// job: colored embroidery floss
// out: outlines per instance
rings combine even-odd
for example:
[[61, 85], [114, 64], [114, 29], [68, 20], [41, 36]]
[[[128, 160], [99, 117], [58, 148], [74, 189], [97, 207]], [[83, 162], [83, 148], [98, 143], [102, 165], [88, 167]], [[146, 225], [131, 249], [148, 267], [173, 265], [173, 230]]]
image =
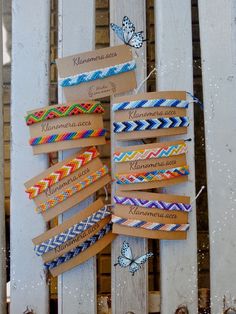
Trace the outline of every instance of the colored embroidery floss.
[[94, 81], [99, 79], [103, 79], [108, 77], [120, 74], [127, 72], [132, 71], [136, 68], [136, 64], [134, 60], [125, 63], [119, 64], [105, 68], [92, 71], [83, 73], [77, 75], [71, 76], [65, 78], [61, 78], [59, 81], [60, 86], [63, 87], [68, 87], [78, 85], [89, 82]]
[[169, 169], [152, 171], [150, 172], [137, 173], [125, 174], [116, 174], [115, 176], [117, 184], [123, 185], [124, 184], [140, 183], [156, 181], [172, 179], [177, 177], [189, 175], [189, 173], [188, 166], [184, 166], [182, 167], [178, 167]]
[[72, 132], [66, 133], [56, 134], [45, 136], [35, 137], [30, 139], [29, 144], [32, 146], [49, 143], [53, 143], [70, 140], [75, 140], [84, 138], [95, 137], [100, 137], [105, 135], [107, 131], [106, 129], [98, 129], [96, 130], [84, 130], [76, 132]]
[[141, 108], [146, 108], [165, 107], [185, 108], [188, 108], [189, 104], [190, 103], [186, 100], [170, 99], [152, 99], [148, 100], [143, 100], [129, 101], [113, 104], [112, 109], [113, 111], [124, 110], [134, 109]]
[[189, 229], [189, 224], [164, 224], [153, 222], [148, 222], [140, 220], [127, 219], [112, 215], [112, 221], [113, 223], [131, 227], [141, 228], [149, 230], [170, 231], [188, 231]]
[[78, 153], [78, 156], [70, 161], [59, 169], [55, 171], [50, 174], [45, 178], [41, 180], [34, 185], [27, 189], [25, 192], [29, 194], [29, 198], [32, 199], [47, 189], [67, 176], [68, 176], [98, 156], [99, 154], [96, 148], [95, 147], [91, 147], [82, 153]]
[[187, 151], [187, 146], [184, 142], [184, 144], [179, 144], [163, 147], [154, 148], [148, 149], [143, 149], [131, 151], [121, 152], [115, 152], [113, 155], [113, 160], [116, 162], [122, 162], [140, 160], [146, 160], [152, 158], [158, 158], [174, 156], [186, 153]]
[[110, 215], [111, 214], [110, 209], [109, 211], [106, 205], [105, 207], [99, 210], [85, 219], [79, 223], [75, 224], [71, 227], [63, 232], [57, 235], [38, 245], [36, 245], [34, 249], [37, 255], [40, 256], [52, 250], [66, 242], [74, 238], [81, 233], [85, 231], [104, 218]]
[[58, 194], [44, 203], [40, 204], [36, 209], [37, 212], [43, 212], [53, 207], [67, 199], [76, 193], [80, 191], [99, 179], [104, 176], [108, 173], [108, 168], [107, 166], [103, 166], [100, 170], [96, 171], [90, 175], [85, 178], [84, 180], [77, 183], [71, 187], [66, 189], [66, 190], [61, 193]]
[[172, 211], [172, 210], [188, 212], [192, 211], [192, 205], [190, 204], [178, 203], [174, 203], [166, 202], [158, 200], [145, 200], [138, 198], [123, 197], [115, 195], [113, 199], [116, 204], [132, 206], [138, 206], [146, 208], [155, 208], [164, 210], [168, 210]]
[[96, 103], [77, 103], [70, 105], [65, 105], [44, 109], [28, 114], [25, 119], [28, 126], [36, 123], [57, 118], [61, 118], [71, 116], [82, 114], [88, 114], [92, 113], [103, 114], [104, 110], [100, 102]]

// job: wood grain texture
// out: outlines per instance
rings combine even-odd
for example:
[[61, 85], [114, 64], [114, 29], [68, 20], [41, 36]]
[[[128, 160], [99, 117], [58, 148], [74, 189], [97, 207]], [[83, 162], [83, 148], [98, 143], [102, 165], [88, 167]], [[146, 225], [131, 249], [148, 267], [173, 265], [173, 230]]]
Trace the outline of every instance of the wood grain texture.
[[45, 155], [33, 156], [32, 149], [28, 143], [29, 131], [25, 123], [24, 117], [25, 111], [35, 108], [44, 106], [48, 103], [49, 47], [49, 32], [50, 0], [36, 2], [29, 0], [22, 1], [18, 0], [12, 1], [13, 21], [12, 30], [13, 35], [12, 54], [12, 97], [11, 114], [12, 128], [11, 161], [11, 278], [11, 297], [10, 310], [12, 314], [19, 313], [23, 313], [27, 307], [37, 313], [48, 313], [49, 302], [48, 301], [48, 289], [45, 278], [41, 259], [37, 257], [33, 249], [32, 238], [45, 231], [45, 225], [41, 216], [34, 213], [34, 203], [26, 197], [24, 182], [47, 168], [47, 158]]
[[[192, 92], [193, 86], [192, 59], [192, 37], [191, 14], [191, 0], [155, 0], [155, 32], [157, 79], [157, 87], [158, 91], [167, 90], [184, 90]], [[196, 222], [196, 207], [193, 203], [193, 211], [189, 216], [190, 230], [188, 233], [188, 240], [184, 241], [161, 241], [160, 246], [161, 272], [161, 306], [162, 314], [167, 314], [174, 313], [180, 304], [185, 304], [191, 314], [196, 314], [198, 301], [197, 294], [197, 245]], [[194, 143], [193, 105], [191, 105], [187, 113], [190, 119], [190, 126], [187, 133], [183, 138], [192, 138], [192, 142], [188, 142], [188, 152], [187, 157], [190, 170], [189, 182], [184, 183], [177, 186], [169, 187], [165, 190], [171, 193], [183, 195], [190, 195], [192, 200], [195, 195]]]
[[[5, 204], [4, 173], [4, 142], [3, 137], [4, 139], [3, 130], [4, 119], [3, 112], [3, 93], [2, 84], [3, 80], [1, 71], [0, 78], [0, 249], [0, 306], [0, 313], [5, 314], [6, 312], [6, 245], [5, 240], [6, 242], [5, 229]], [[2, 39], [2, 28], [0, 31], [0, 66], [2, 70], [3, 63], [2, 60], [3, 60], [2, 49], [3, 44]], [[0, 20], [2, 25], [2, 0], [0, 2]]]
[[236, 130], [235, 126], [236, 114], [235, 100], [236, 80], [236, 4], [234, 0], [222, 1], [209, 1], [199, 0], [199, 13], [202, 65], [204, 104], [207, 171], [208, 195], [209, 224], [210, 246], [210, 257], [211, 313], [221, 313], [223, 310], [223, 298], [226, 297], [226, 307], [230, 306], [235, 308], [236, 300], [236, 287], [235, 283], [236, 273], [236, 252], [235, 248], [236, 244], [235, 231], [236, 218], [235, 213], [235, 191], [236, 187], [235, 174], [235, 167], [236, 147], [235, 134]]
[[[95, 0], [70, 0], [69, 2], [65, 0], [59, 0], [59, 4], [58, 13], [59, 21], [58, 57], [65, 57], [74, 54], [85, 52], [94, 49], [95, 45]], [[81, 314], [96, 313], [97, 304], [96, 275], [96, 257], [93, 257], [86, 262], [64, 273], [63, 275], [59, 276], [58, 285], [58, 311], [62, 314], [68, 313], [73, 314]], [[84, 209], [93, 201], [93, 197], [89, 197], [84, 201], [70, 210], [62, 216], [60, 220], [61, 222], [79, 211]], [[60, 160], [64, 159], [74, 152], [79, 150], [71, 150], [60, 152]], [[61, 104], [64, 100], [62, 89], [59, 89], [58, 99]]]
[[[133, 276], [128, 271], [128, 269], [121, 269], [118, 265], [116, 268], [112, 266], [112, 314], [122, 314], [131, 312], [137, 314], [144, 314], [148, 312], [148, 281], [147, 264], [142, 269]], [[114, 0], [110, 0], [110, 22], [121, 25], [123, 17], [127, 15], [136, 26], [136, 31], [144, 30], [144, 38], [146, 35], [146, 21], [145, 0], [131, 0], [127, 1], [123, 0], [118, 1]], [[112, 244], [112, 265], [116, 262], [119, 255], [121, 246], [124, 240], [128, 241], [132, 248], [134, 256], [139, 256], [143, 254], [147, 251], [147, 240], [135, 237], [122, 236], [118, 236]], [[146, 44], [142, 49], [137, 50], [137, 56], [134, 50], [133, 55], [137, 63], [136, 78], [137, 76], [137, 86], [146, 76]], [[112, 148], [112, 154], [115, 147], [120, 146], [134, 145], [134, 142], [125, 143], [117, 142], [115, 140], [114, 134], [111, 134]], [[112, 30], [110, 36], [110, 42], [111, 46], [120, 44], [121, 42], [116, 36]], [[111, 127], [114, 120], [114, 115], [111, 110]], [[145, 83], [140, 90], [140, 92], [145, 92]], [[113, 195], [115, 192], [115, 184], [113, 184]]]

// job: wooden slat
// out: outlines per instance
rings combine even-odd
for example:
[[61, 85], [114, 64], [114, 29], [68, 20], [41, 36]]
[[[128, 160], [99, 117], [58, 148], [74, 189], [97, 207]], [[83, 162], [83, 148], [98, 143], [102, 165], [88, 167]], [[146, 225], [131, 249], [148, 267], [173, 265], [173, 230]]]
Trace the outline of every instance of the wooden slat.
[[12, 124], [11, 169], [11, 285], [11, 300], [10, 307], [11, 313], [23, 313], [28, 308], [37, 313], [48, 313], [48, 289], [45, 278], [41, 259], [36, 256], [33, 249], [32, 238], [45, 231], [45, 225], [41, 216], [36, 214], [34, 210], [34, 203], [27, 198], [24, 187], [24, 182], [47, 168], [47, 158], [45, 155], [33, 156], [32, 149], [28, 144], [29, 134], [29, 130], [25, 123], [24, 116], [27, 110], [47, 105], [48, 101], [49, 34], [50, 1], [12, 0], [13, 20], [12, 31], [13, 35], [12, 54], [12, 94], [11, 117]]
[[236, 217], [235, 214], [235, 191], [236, 187], [235, 174], [236, 145], [235, 136], [236, 109], [235, 104], [236, 76], [236, 47], [235, 36], [236, 32], [235, 15], [236, 6], [234, 0], [222, 1], [209, 1], [199, 0], [199, 13], [201, 48], [204, 103], [204, 110], [206, 142], [207, 177], [208, 189], [209, 226], [210, 246], [210, 271], [211, 277], [210, 281], [211, 287], [211, 313], [222, 313], [224, 295], [226, 300], [226, 306], [231, 306], [235, 308], [236, 292], [236, 287], [234, 278], [236, 278], [236, 252], [235, 247], [236, 243], [235, 232]]
[[[192, 57], [191, 0], [155, 0], [155, 7], [156, 62], [157, 72], [157, 87], [158, 91], [165, 90], [185, 90], [191, 92], [193, 88]], [[196, 211], [195, 204], [193, 204], [193, 212], [189, 215], [190, 229], [188, 233], [188, 240], [184, 241], [161, 241], [160, 246], [161, 274], [161, 306], [162, 314], [167, 314], [174, 313], [180, 304], [186, 304], [190, 314], [197, 314], [197, 246], [196, 223]], [[165, 189], [170, 193], [190, 195], [193, 199], [195, 195], [194, 143], [193, 105], [189, 106], [188, 113], [191, 123], [188, 129], [188, 134], [181, 138], [192, 138], [192, 142], [188, 142], [188, 163], [190, 167], [190, 173], [189, 182]]]
[[[4, 154], [3, 125], [4, 121], [3, 108], [3, 103], [2, 74], [1, 70], [0, 79], [0, 249], [1, 247], [0, 254], [0, 313], [5, 314], [6, 312], [6, 304], [5, 306], [6, 298], [6, 245], [5, 240], [6, 242], [5, 231], [5, 204], [4, 181]], [[0, 31], [0, 66], [2, 70], [3, 64], [2, 59], [3, 61], [2, 48], [3, 44], [2, 43], [2, 28]], [[2, 0], [0, 2], [0, 25], [2, 25]]]
[[[148, 287], [147, 264], [142, 269], [132, 277], [130, 273], [128, 273], [128, 269], [122, 269], [117, 266], [116, 268], [112, 266], [112, 313], [116, 314], [133, 313], [140, 313], [144, 314], [148, 312], [148, 304], [147, 300], [148, 296]], [[110, 21], [119, 25], [121, 25], [123, 18], [126, 14], [137, 27], [137, 31], [144, 30], [144, 38], [146, 31], [146, 18], [145, 5], [146, 1], [142, 0], [128, 0], [130, 1], [122, 0], [117, 1], [115, 0], [110, 0]], [[139, 238], [123, 236], [118, 236], [112, 245], [112, 265], [117, 261], [117, 257], [120, 255], [120, 249], [124, 240], [127, 240], [136, 256], [143, 254], [147, 249], [147, 240]], [[146, 48], [144, 44], [144, 47], [137, 51], [138, 56], [133, 52], [134, 59], [136, 56], [137, 68], [136, 72], [138, 85], [146, 76]], [[113, 32], [111, 32], [110, 39], [111, 46], [122, 43], [120, 41]], [[112, 135], [112, 153], [114, 148], [119, 144], [115, 142], [114, 134]], [[114, 116], [111, 110], [111, 124], [114, 120]], [[145, 90], [145, 83], [140, 91], [141, 92]], [[113, 192], [115, 192], [115, 183]]]
[[[70, 0], [69, 2], [65, 0], [59, 0], [59, 39], [58, 56], [61, 57], [70, 55], [91, 50], [93, 50], [95, 46], [95, 0]], [[73, 314], [82, 313], [80, 314], [96, 313], [96, 257], [94, 257], [79, 266], [64, 273], [63, 275], [59, 276], [58, 287], [58, 296], [59, 306], [58, 304], [59, 313], [64, 314], [68, 313]], [[61, 222], [75, 213], [85, 208], [93, 201], [92, 196], [62, 216]], [[60, 152], [60, 159], [64, 159], [74, 152], [75, 150]], [[59, 88], [59, 104], [64, 101], [61, 90]]]

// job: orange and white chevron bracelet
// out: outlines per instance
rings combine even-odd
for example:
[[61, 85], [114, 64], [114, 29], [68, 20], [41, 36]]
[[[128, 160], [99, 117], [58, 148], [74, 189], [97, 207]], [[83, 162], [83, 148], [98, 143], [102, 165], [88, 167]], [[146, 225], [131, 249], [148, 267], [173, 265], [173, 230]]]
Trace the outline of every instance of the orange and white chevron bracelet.
[[34, 185], [30, 187], [26, 190], [26, 193], [28, 193], [30, 199], [32, 199], [47, 189], [67, 176], [73, 173], [99, 155], [99, 153], [95, 147], [91, 147], [87, 149], [82, 153], [78, 153], [78, 155], [70, 161], [57, 170], [49, 174], [46, 178], [42, 179]]
[[117, 181], [116, 182], [121, 185], [125, 184], [140, 183], [147, 182], [164, 180], [171, 179], [181, 176], [189, 175], [189, 171], [188, 166], [181, 166], [183, 167], [179, 167], [168, 169], [162, 170], [157, 170], [149, 172], [136, 173], [124, 174], [116, 174], [115, 177]]
[[102, 168], [88, 176], [82, 181], [79, 182], [72, 186], [73, 187], [68, 188], [61, 193], [58, 194], [52, 198], [41, 204], [36, 208], [36, 212], [43, 212], [53, 207], [62, 202], [70, 197], [88, 186], [107, 174], [108, 172], [108, 168], [105, 164]]

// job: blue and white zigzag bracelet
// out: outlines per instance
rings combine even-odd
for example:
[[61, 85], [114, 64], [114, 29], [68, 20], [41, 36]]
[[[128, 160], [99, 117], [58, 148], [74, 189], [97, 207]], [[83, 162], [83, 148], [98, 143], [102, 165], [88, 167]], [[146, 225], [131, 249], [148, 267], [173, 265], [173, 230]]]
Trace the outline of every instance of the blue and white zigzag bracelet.
[[82, 221], [81, 222], [74, 225], [68, 229], [61, 233], [45, 241], [38, 245], [36, 245], [34, 249], [37, 255], [40, 256], [52, 250], [61, 245], [67, 241], [72, 239], [74, 238], [79, 234], [90, 228], [90, 227], [104, 218], [111, 214], [110, 210], [105, 206], [105, 207], [99, 210]]
[[93, 71], [81, 73], [76, 75], [63, 78], [62, 77], [59, 81], [60, 86], [64, 87], [68, 87], [78, 85], [82, 83], [85, 83], [93, 81], [100, 79], [103, 79], [112, 76], [127, 72], [132, 71], [136, 68], [136, 64], [134, 60], [128, 62], [100, 69], [95, 70]]
[[165, 210], [174, 210], [179, 211], [190, 212], [192, 209], [192, 205], [190, 204], [178, 203], [174, 202], [171, 203], [158, 200], [145, 200], [137, 198], [123, 197], [115, 195], [113, 199], [116, 204], [131, 206], [137, 206], [147, 208], [155, 208]]
[[109, 223], [97, 233], [90, 238], [74, 249], [60, 257], [52, 261], [48, 262], [44, 264], [44, 268], [47, 270], [54, 268], [60, 265], [61, 264], [66, 262], [75, 257], [87, 249], [95, 243], [102, 238], [108, 233], [111, 231], [111, 226], [113, 226]]
[[151, 99], [147, 100], [139, 100], [133, 101], [127, 102], [129, 101], [113, 104], [112, 109], [112, 111], [125, 110], [140, 108], [144, 108], [163, 107], [169, 107], [184, 108], [188, 108], [189, 104], [189, 101], [185, 100], [171, 99]]
[[115, 122], [113, 124], [113, 131], [116, 133], [127, 132], [138, 131], [151, 130], [171, 128], [184, 127], [188, 127], [189, 125], [189, 118], [185, 116], [181, 117], [171, 117], [165, 118], [163, 117], [154, 119], [140, 120], [133, 121]]

